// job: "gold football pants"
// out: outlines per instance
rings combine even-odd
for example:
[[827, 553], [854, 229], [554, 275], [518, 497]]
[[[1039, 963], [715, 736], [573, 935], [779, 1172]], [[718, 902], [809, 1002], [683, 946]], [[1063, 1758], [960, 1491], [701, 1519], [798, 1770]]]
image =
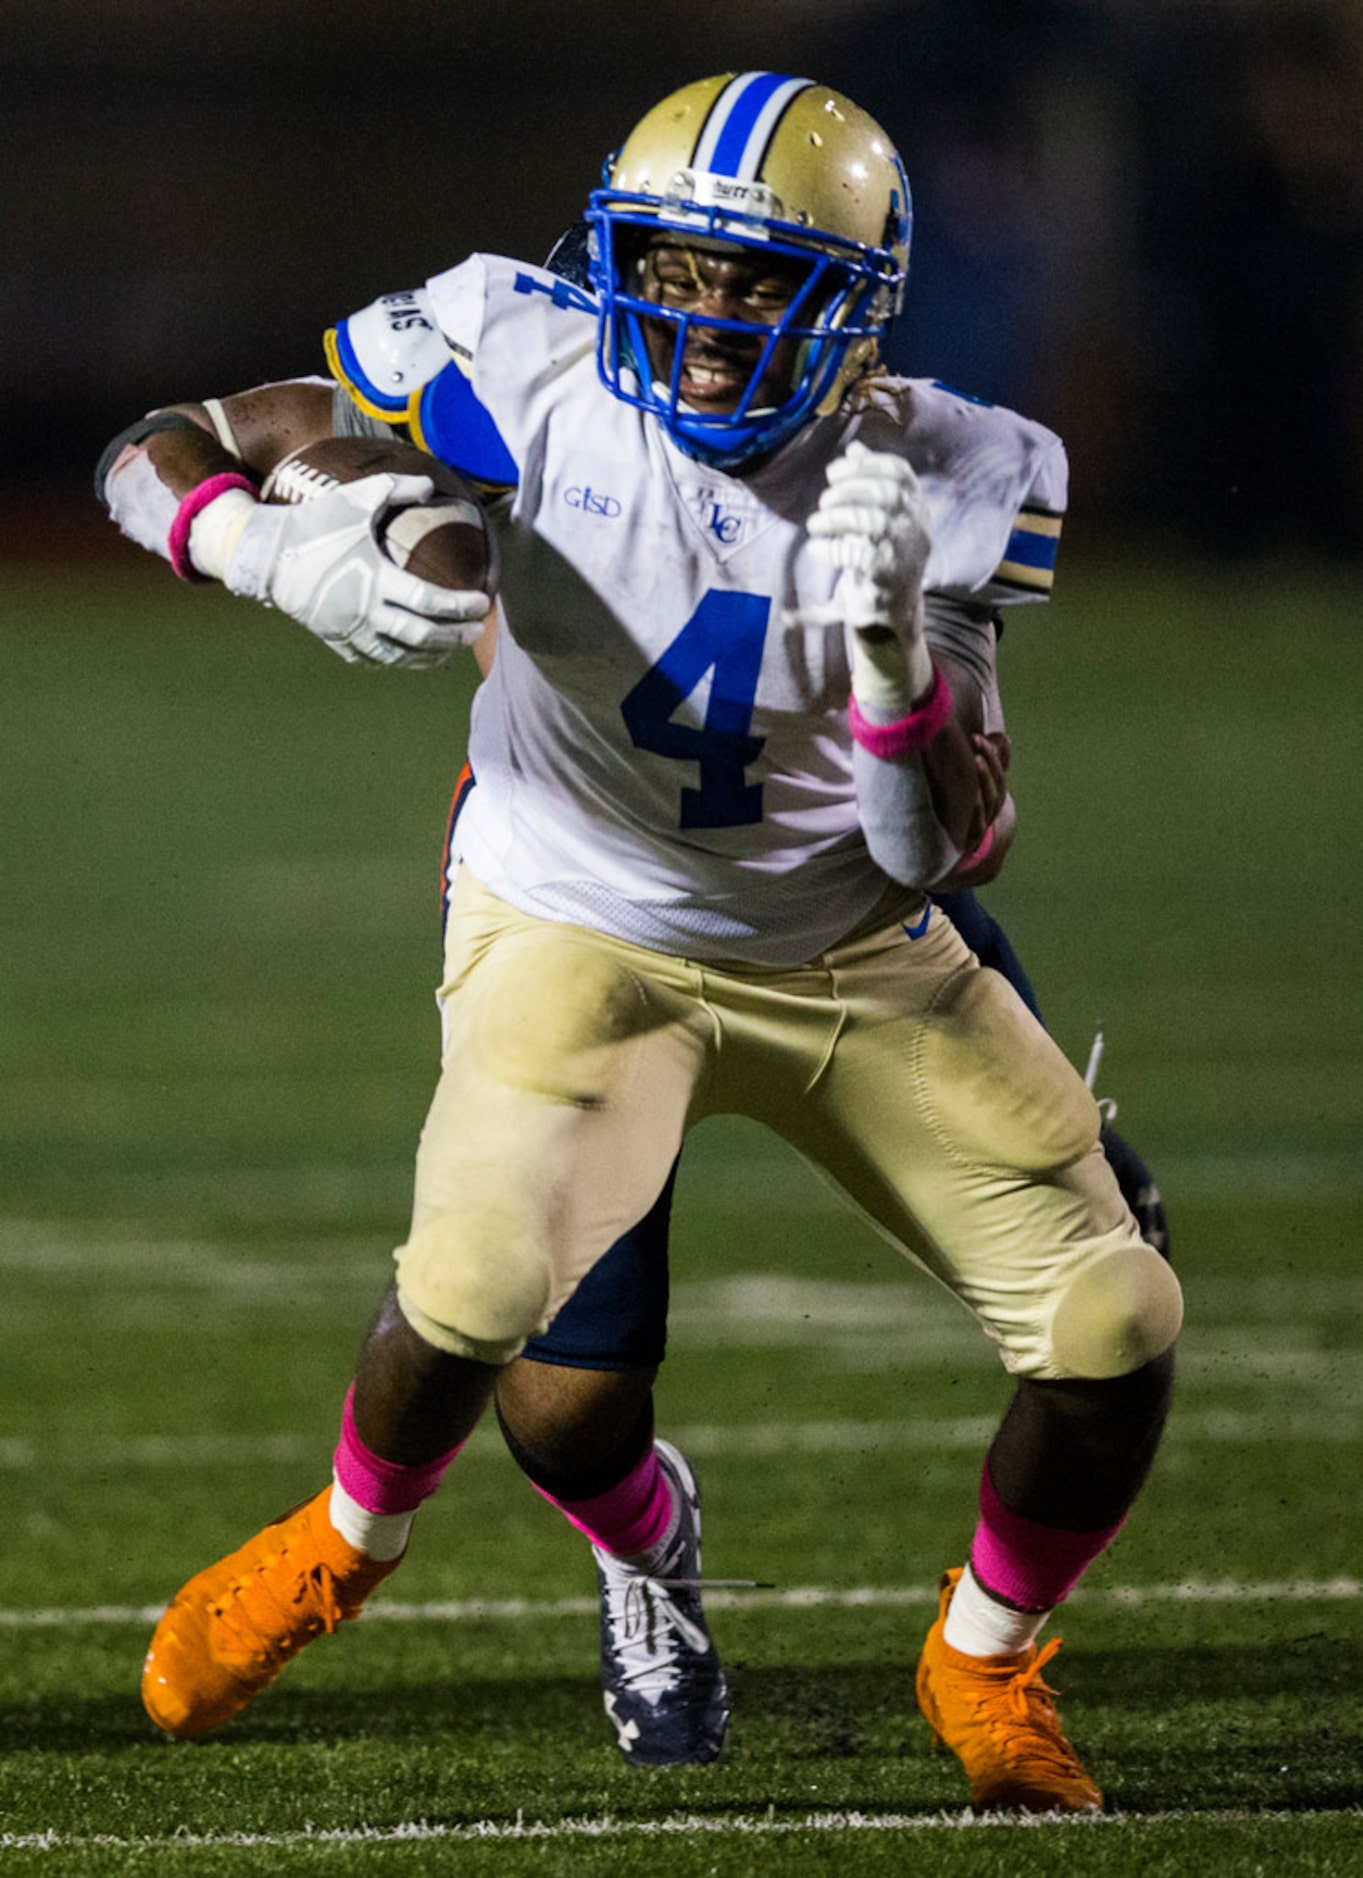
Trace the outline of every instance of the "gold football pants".
[[1142, 1240], [1098, 1144], [1099, 1111], [1083, 1081], [1001, 975], [980, 966], [944, 913], [860, 933], [801, 968], [717, 966], [664, 955], [578, 927], [523, 915], [488, 893], [461, 868], [446, 931], [443, 1068], [418, 1149], [412, 1230], [397, 1254], [400, 1303], [413, 1326], [436, 1346], [495, 1364], [508, 1361], [550, 1321], [594, 1263], [656, 1201], [688, 1128], [711, 1114], [737, 1113], [767, 1124], [823, 1172], [899, 1250], [935, 1275], [975, 1313], [1011, 1371], [1040, 1378], [1117, 1376], [1139, 1367], [1175, 1340], [1181, 1315], [1179, 1288], [1168, 1265]]

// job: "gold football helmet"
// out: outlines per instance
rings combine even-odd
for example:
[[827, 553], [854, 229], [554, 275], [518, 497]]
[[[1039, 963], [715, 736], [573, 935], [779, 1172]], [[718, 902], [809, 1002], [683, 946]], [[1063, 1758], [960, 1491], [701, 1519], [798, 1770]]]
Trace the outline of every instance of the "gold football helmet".
[[[611, 393], [656, 415], [680, 449], [728, 469], [777, 447], [819, 411], [833, 409], [847, 384], [876, 358], [881, 337], [901, 305], [911, 235], [911, 199], [903, 166], [891, 141], [872, 118], [841, 94], [804, 79], [753, 71], [716, 76], [690, 84], [653, 107], [606, 166], [603, 186], [592, 194], [587, 215], [592, 231], [591, 282], [601, 298], [598, 368]], [[741, 250], [800, 272], [798, 290], [773, 326], [735, 410], [721, 414], [688, 408], [678, 393], [687, 341], [698, 329], [752, 335], [752, 324], [663, 307], [639, 293], [642, 260], [651, 240], [664, 231], [679, 242]], [[672, 321], [670, 383], [651, 367], [644, 321]], [[772, 404], [772, 354], [786, 341], [796, 341], [786, 395]]]

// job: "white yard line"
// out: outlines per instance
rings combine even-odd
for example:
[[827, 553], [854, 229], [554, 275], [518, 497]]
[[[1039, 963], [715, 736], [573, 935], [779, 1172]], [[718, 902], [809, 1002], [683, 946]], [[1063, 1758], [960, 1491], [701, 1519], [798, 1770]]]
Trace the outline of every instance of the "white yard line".
[[1188, 1823], [1225, 1824], [1272, 1822], [1294, 1827], [1307, 1823], [1363, 1818], [1363, 1808], [1345, 1807], [1294, 1812], [1281, 1809], [1175, 1809], [1145, 1814], [1111, 1813], [1095, 1816], [1027, 1815], [976, 1812], [912, 1814], [812, 1811], [798, 1817], [775, 1813], [713, 1816], [682, 1814], [647, 1820], [620, 1820], [607, 1815], [594, 1818], [483, 1820], [460, 1824], [418, 1820], [381, 1827], [306, 1828], [275, 1833], [177, 1833], [159, 1836], [32, 1834], [0, 1834], [0, 1851], [24, 1849], [42, 1851], [256, 1848], [286, 1850], [325, 1845], [383, 1845], [420, 1842], [548, 1841], [552, 1840], [705, 1837], [776, 1837], [800, 1834], [906, 1833], [1033, 1830], [1058, 1827], [1076, 1832]]
[[[160, 1173], [127, 1183], [128, 1211], [108, 1219], [37, 1219], [0, 1215], [0, 1268], [25, 1267], [39, 1247], [44, 1260], [70, 1253], [88, 1273], [104, 1256], [121, 1265], [156, 1261], [168, 1249], [163, 1216], [143, 1227], [134, 1215], [154, 1190], [153, 1211], [166, 1206], [168, 1194], [180, 1209], [231, 1208], [244, 1220], [259, 1218], [269, 1231], [282, 1223], [291, 1231], [343, 1219], [358, 1206], [380, 1207], [402, 1217], [410, 1196], [410, 1166], [396, 1162], [375, 1164], [301, 1164], [279, 1169], [241, 1167], [204, 1176]], [[1363, 1157], [1355, 1146], [1268, 1143], [1151, 1152], [1152, 1165], [1176, 1222], [1180, 1201], [1220, 1203], [1275, 1199], [1327, 1203], [1355, 1200], [1363, 1193]], [[808, 1233], [817, 1233], [820, 1218], [846, 1217], [844, 1205], [792, 1152], [753, 1125], [697, 1137], [687, 1146], [679, 1192], [683, 1219], [695, 1195], [736, 1217], [797, 1218]], [[386, 1252], [380, 1243], [319, 1241], [318, 1257], [343, 1255], [357, 1282], [381, 1270]], [[243, 1248], [234, 1242], [228, 1256], [240, 1260]], [[180, 1250], [215, 1252], [181, 1242]], [[35, 1079], [52, 1092], [55, 1078]], [[1298, 1281], [1309, 1288], [1314, 1279], [1308, 1273]], [[1285, 1273], [1284, 1290], [1295, 1280]]]
[[[1165, 1582], [1160, 1584], [1078, 1588], [1068, 1603], [1127, 1606], [1159, 1604], [1261, 1604], [1359, 1601], [1363, 1596], [1363, 1579], [1341, 1576], [1335, 1579], [1247, 1582], [1234, 1580]], [[829, 1587], [825, 1586], [763, 1587], [749, 1590], [713, 1589], [706, 1594], [707, 1610], [797, 1610], [934, 1606], [939, 1598], [939, 1584], [935, 1582], [912, 1586]], [[366, 1610], [363, 1621], [451, 1623], [491, 1621], [549, 1621], [594, 1615], [599, 1608], [597, 1598], [440, 1600], [412, 1603], [385, 1600], [381, 1595]], [[0, 1610], [0, 1629], [61, 1629], [155, 1624], [166, 1606], [104, 1606]]]
[[[778, 1455], [863, 1454], [907, 1451], [983, 1451], [997, 1425], [997, 1416], [925, 1417], [880, 1421], [838, 1420], [741, 1425], [695, 1424], [668, 1428], [667, 1433], [689, 1454], [705, 1459]], [[39, 1469], [78, 1472], [85, 1468], [157, 1469], [202, 1466], [290, 1464], [312, 1458], [321, 1466], [326, 1460], [325, 1443], [297, 1432], [238, 1436], [208, 1432], [199, 1434], [99, 1436], [77, 1439], [0, 1436], [0, 1473]], [[1363, 1410], [1331, 1408], [1330, 1412], [1286, 1407], [1265, 1412], [1214, 1409], [1175, 1412], [1168, 1429], [1167, 1446], [1305, 1443], [1333, 1447], [1363, 1442]], [[463, 1457], [464, 1462], [505, 1458], [494, 1430], [481, 1431]]]

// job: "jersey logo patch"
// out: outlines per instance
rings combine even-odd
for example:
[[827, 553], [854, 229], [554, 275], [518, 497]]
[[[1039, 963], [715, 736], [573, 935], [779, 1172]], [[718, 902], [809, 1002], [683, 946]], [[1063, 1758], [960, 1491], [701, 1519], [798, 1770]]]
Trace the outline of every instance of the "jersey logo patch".
[[722, 491], [712, 486], [702, 485], [683, 492], [693, 515], [713, 548], [732, 549], [742, 544], [750, 534], [753, 515], [751, 506], [735, 500], [731, 492]]
[[615, 519], [622, 514], [622, 504], [617, 497], [586, 484], [580, 485], [574, 484], [565, 490], [562, 498], [566, 505], [584, 514], [607, 519]]
[[706, 502], [702, 518], [704, 526], [722, 545], [729, 546], [736, 544], [743, 531], [745, 518], [739, 513], [723, 508], [719, 502]]

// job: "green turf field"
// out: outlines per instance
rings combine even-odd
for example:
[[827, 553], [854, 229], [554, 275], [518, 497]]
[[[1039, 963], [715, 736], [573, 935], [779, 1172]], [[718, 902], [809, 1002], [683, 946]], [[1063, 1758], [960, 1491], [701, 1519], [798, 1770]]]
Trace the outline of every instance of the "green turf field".
[[967, 1318], [853, 1222], [780, 1146], [747, 1126], [710, 1124], [690, 1147], [678, 1210], [673, 1351], [660, 1386], [661, 1422], [692, 1451], [706, 1486], [706, 1568], [774, 1585], [713, 1604], [736, 1698], [729, 1752], [717, 1768], [648, 1775], [617, 1765], [597, 1695], [591, 1561], [483, 1432], [420, 1521], [410, 1558], [360, 1624], [313, 1647], [251, 1712], [199, 1747], [156, 1738], [136, 1697], [153, 1611], [187, 1575], [323, 1482], [355, 1344], [403, 1228], [411, 1152], [434, 1071], [437, 863], [446, 799], [462, 754], [468, 674], [358, 674], [274, 615], [182, 587], [131, 550], [106, 574], [9, 576], [0, 594], [4, 713], [0, 920], [0, 1475], [6, 1512], [0, 1597], [0, 1861], [16, 1871], [99, 1873], [498, 1872], [1355, 1873], [1363, 1869], [1363, 1261], [1363, 959], [1356, 860], [1363, 609], [1344, 576], [1088, 565], [1080, 543], [1052, 616], [1020, 616], [1003, 647], [1023, 833], [993, 900], [1030, 969], [1058, 1040], [1082, 1068], [1096, 1024], [1108, 1040], [1100, 1087], [1160, 1175], [1190, 1307], [1180, 1398], [1165, 1452], [1133, 1522], [1066, 1613], [1058, 1681], [1070, 1731], [1110, 1796], [1105, 1821], [1031, 1825], [971, 1819], [955, 1762], [931, 1752], [910, 1683], [938, 1572], [963, 1556], [979, 1460], [1007, 1387]]

